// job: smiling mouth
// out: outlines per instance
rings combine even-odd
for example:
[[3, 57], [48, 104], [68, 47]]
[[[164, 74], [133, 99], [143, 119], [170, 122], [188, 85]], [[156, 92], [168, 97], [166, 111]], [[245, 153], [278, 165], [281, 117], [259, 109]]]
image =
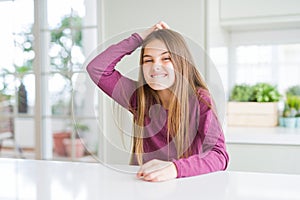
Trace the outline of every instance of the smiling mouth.
[[156, 75], [151, 75], [151, 78], [162, 78], [167, 76], [167, 74], [160, 74]]

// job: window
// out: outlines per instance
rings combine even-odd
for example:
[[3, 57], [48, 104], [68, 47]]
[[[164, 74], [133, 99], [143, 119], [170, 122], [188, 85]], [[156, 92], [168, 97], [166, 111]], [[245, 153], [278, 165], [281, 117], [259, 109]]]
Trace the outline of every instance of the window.
[[[32, 31], [33, 23], [34, 23], [33, 0], [18, 0], [14, 1], [8, 1], [0, 2], [0, 24], [1, 28], [0, 35], [1, 39], [0, 52], [1, 56], [0, 65], [0, 103], [7, 102], [13, 106], [13, 112], [15, 128], [15, 139], [25, 148], [34, 146], [34, 117], [35, 95], [35, 77], [32, 64], [35, 57], [35, 53], [32, 46], [34, 39]], [[26, 12], [20, 12], [20, 11], [26, 7]], [[10, 141], [6, 141], [10, 147]]]
[[[43, 147], [37, 153], [42, 155], [37, 157], [52, 159], [52, 134], [59, 131], [70, 131], [73, 138], [82, 130], [93, 129], [94, 114], [94, 110], [84, 103], [84, 98], [90, 90], [86, 85], [87, 77], [82, 65], [89, 53], [96, 48], [97, 42], [97, 8], [95, 0], [88, 1], [80, 0], [46, 0], [42, 1], [24, 0], [0, 2], [0, 24], [2, 28], [0, 35], [4, 40], [0, 48], [1, 55], [4, 55], [0, 62], [1, 71], [0, 76], [0, 81], [1, 99], [8, 98], [15, 107], [14, 116], [16, 122], [17, 136], [21, 146], [33, 148], [37, 147], [35, 136], [42, 134], [43, 141], [41, 141]], [[95, 151], [96, 143], [93, 135], [88, 144], [89, 148]], [[27, 109], [19, 108], [22, 101], [26, 103]], [[26, 91], [23, 97], [18, 94], [21, 88]], [[24, 119], [29, 124], [26, 129], [22, 130], [24, 126]], [[39, 8], [37, 15], [34, 14], [35, 6]], [[34, 34], [38, 34], [39, 40], [34, 40]], [[38, 32], [33, 32], [34, 26], [38, 27]], [[35, 127], [41, 124], [42, 128], [40, 131]], [[37, 103], [41, 103], [41, 108], [35, 107]], [[36, 91], [37, 84], [41, 89]], [[38, 60], [35, 67], [34, 60]], [[74, 119], [76, 122], [76, 128], [74, 125]], [[39, 51], [35, 52], [38, 46]], [[61, 159], [57, 157], [53, 159]]]
[[[44, 81], [45, 95], [42, 101], [46, 107], [42, 114], [46, 126], [51, 128], [48, 130], [44, 129], [44, 133], [48, 131], [48, 135], [55, 135], [59, 132], [70, 132], [73, 139], [73, 147], [75, 144], [74, 139], [78, 136], [82, 138], [89, 132], [89, 140], [85, 140], [84, 144], [90, 151], [96, 151], [97, 140], [93, 139], [96, 135], [91, 135], [92, 131], [90, 131], [95, 124], [93, 123], [94, 119], [94, 112], [85, 101], [85, 97], [89, 95], [89, 89], [86, 85], [87, 77], [83, 64], [90, 51], [96, 48], [97, 40], [97, 30], [96, 1], [73, 0], [73, 1], [66, 0], [47, 1], [47, 22], [45, 30], [42, 29], [40, 34], [45, 34], [43, 45], [48, 47], [44, 56], [46, 59], [42, 60], [43, 65], [41, 76]], [[72, 158], [76, 157], [77, 148], [73, 148], [71, 152]], [[70, 152], [65, 152], [61, 155], [55, 149], [54, 155], [64, 156], [65, 153], [70, 154]]]
[[254, 84], [260, 82], [267, 82], [278, 86], [279, 92], [283, 94], [287, 88], [300, 84], [300, 59], [299, 55], [300, 51], [300, 41], [299, 37], [300, 33], [299, 29], [285, 29], [281, 30], [270, 30], [235, 32], [230, 33], [228, 46], [224, 47], [215, 47], [210, 49], [210, 55], [216, 66], [223, 81], [225, 90], [228, 98], [230, 90], [234, 84], [243, 84], [241, 83]]
[[236, 83], [238, 84], [245, 83], [250, 84], [254, 84], [258, 82], [266, 82], [271, 83], [277, 85], [280, 92], [283, 93], [287, 88], [300, 83], [299, 77], [300, 73], [300, 60], [299, 56], [300, 48], [300, 44], [283, 44], [279, 45], [259, 45], [237, 46], [235, 50], [236, 50]]

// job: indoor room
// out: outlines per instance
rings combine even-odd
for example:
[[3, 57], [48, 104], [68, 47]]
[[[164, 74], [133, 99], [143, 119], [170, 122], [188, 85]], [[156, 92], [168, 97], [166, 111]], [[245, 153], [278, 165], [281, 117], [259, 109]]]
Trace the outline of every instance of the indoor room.
[[0, 54], [0, 187], [0, 199], [164, 199], [199, 198], [208, 199], [295, 200], [300, 198], [300, 116], [300, 1], [294, 0], [189, 0], [183, 1], [155, 0], [0, 0]]

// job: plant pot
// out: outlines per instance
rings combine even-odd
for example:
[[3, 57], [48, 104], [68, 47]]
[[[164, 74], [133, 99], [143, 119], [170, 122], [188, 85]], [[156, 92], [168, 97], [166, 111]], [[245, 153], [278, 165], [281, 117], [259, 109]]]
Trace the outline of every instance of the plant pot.
[[[76, 139], [75, 140], [75, 157], [77, 158], [82, 157], [84, 156], [85, 148], [85, 147], [82, 141], [80, 141], [82, 140], [78, 138]], [[70, 139], [64, 139], [63, 142], [64, 143], [67, 156], [71, 156], [72, 152], [72, 140]]]
[[55, 153], [60, 156], [67, 156], [67, 155], [64, 143], [63, 140], [71, 137], [71, 133], [69, 132], [58, 132], [53, 134], [54, 150]]
[[285, 127], [285, 118], [283, 117], [279, 117], [279, 126], [284, 127]]
[[296, 126], [296, 118], [292, 117], [287, 117], [283, 119], [285, 120], [284, 121], [285, 127], [290, 128], [295, 128]]
[[228, 126], [253, 126], [272, 127], [277, 126], [278, 122], [278, 103], [276, 102], [266, 102], [262, 103], [256, 102], [228, 102], [227, 107], [227, 122]]

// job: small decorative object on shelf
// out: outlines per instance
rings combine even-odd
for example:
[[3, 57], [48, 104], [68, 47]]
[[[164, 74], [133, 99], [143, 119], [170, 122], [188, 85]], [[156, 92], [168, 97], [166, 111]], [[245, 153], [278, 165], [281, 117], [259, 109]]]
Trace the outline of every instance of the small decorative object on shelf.
[[27, 96], [27, 92], [24, 84], [23, 83], [22, 81], [18, 89], [18, 112], [21, 113], [27, 113], [28, 109]]
[[71, 132], [65, 131], [60, 131], [62, 132], [57, 132], [53, 133], [54, 152], [59, 156], [67, 156], [67, 154], [64, 143], [64, 140], [67, 139], [71, 138]]
[[299, 86], [295, 86], [288, 88], [288, 90], [286, 92], [286, 96], [284, 110], [281, 116], [279, 121], [281, 126], [289, 128], [300, 128], [300, 84]]
[[266, 83], [258, 83], [252, 86], [245, 84], [235, 85], [232, 91], [230, 96], [230, 100], [227, 106], [227, 122], [228, 126], [261, 126], [268, 127], [277, 126], [278, 122], [278, 101], [280, 100], [281, 96], [276, 87], [270, 84]]
[[[74, 123], [76, 124], [72, 125], [73, 129], [70, 129], [65, 131], [57, 132], [53, 133], [54, 148], [54, 152], [59, 156], [67, 157], [71, 157], [72, 155], [72, 145], [75, 145], [74, 149], [75, 151], [75, 155], [74, 155], [76, 158], [84, 156], [85, 150], [86, 150], [84, 140], [84, 135], [88, 130], [89, 132], [89, 128], [87, 125], [79, 123]], [[75, 135], [74, 142], [73, 144], [72, 140], [72, 130]]]

